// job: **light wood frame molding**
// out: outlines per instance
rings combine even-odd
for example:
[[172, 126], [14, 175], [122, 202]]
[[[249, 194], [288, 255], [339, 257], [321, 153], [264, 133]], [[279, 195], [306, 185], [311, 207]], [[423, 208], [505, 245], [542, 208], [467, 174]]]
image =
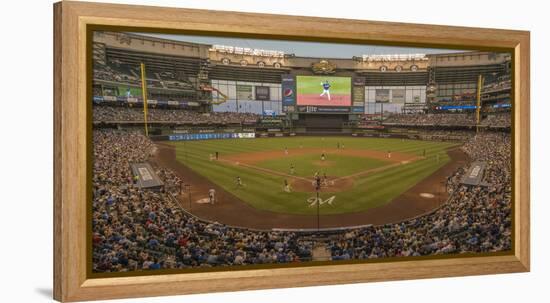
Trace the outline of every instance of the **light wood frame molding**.
[[[530, 270], [530, 246], [529, 165], [530, 35], [528, 31], [523, 31], [353, 20], [172, 8], [105, 4], [64, 1], [54, 4], [54, 299], [61, 301], [73, 301], [167, 295], [349, 283], [503, 273], [525, 272]], [[89, 111], [87, 96], [87, 31], [91, 25], [119, 26], [164, 31], [200, 32], [265, 38], [419, 46], [506, 50], [513, 54], [513, 153], [514, 245], [512, 254], [497, 256], [348, 264], [272, 269], [251, 269], [230, 271], [90, 279], [87, 274], [87, 174], [90, 170], [87, 149], [91, 143], [91, 127], [86, 123]]]

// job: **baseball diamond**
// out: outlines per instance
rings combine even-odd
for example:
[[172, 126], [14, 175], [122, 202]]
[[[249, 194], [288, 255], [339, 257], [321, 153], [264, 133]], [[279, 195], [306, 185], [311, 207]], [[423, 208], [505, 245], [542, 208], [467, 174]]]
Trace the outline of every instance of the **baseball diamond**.
[[[430, 175], [451, 160], [445, 150], [456, 145], [451, 143], [429, 142], [410, 140], [405, 143], [398, 139], [367, 139], [332, 137], [323, 140], [319, 137], [305, 138], [263, 138], [241, 142], [221, 141], [188, 142], [185, 147], [180, 143], [175, 143], [176, 160], [255, 208], [276, 212], [309, 215], [315, 212], [306, 202], [316, 190], [311, 184], [316, 172], [330, 176], [327, 181], [335, 183], [330, 186], [338, 188], [341, 180], [352, 179], [353, 186], [344, 191], [338, 191], [333, 207], [322, 207], [323, 214], [336, 214], [363, 211], [386, 204], [417, 183]], [[302, 181], [311, 183], [309, 187], [296, 188], [290, 193], [285, 192], [282, 186], [284, 179], [289, 179], [291, 186]], [[248, 186], [244, 189], [234, 188], [233, 176], [243, 176]], [[218, 151], [220, 155], [219, 161], [209, 161], [205, 155], [212, 151]], [[337, 150], [326, 146], [335, 146], [337, 142], [345, 142], [346, 150]], [[387, 158], [384, 150], [394, 150], [392, 158]], [[295, 174], [289, 174], [289, 168], [292, 163], [295, 167]], [[328, 160], [320, 161], [319, 157], [324, 151]], [[282, 151], [281, 146], [288, 146], [288, 156]], [[320, 191], [323, 197], [327, 186], [323, 186]], [[440, 154], [441, 161], [435, 162], [436, 154]], [[422, 150], [427, 150], [426, 156], [422, 157]], [[298, 148], [301, 142], [305, 148]], [[329, 161], [331, 165], [322, 165]]]
[[[442, 186], [446, 181], [446, 175], [465, 163], [467, 156], [456, 147], [457, 143], [434, 142], [394, 139], [322, 137], [306, 137], [302, 138], [266, 138], [244, 141], [208, 141], [166, 144], [161, 142], [156, 158], [157, 163], [174, 169], [191, 183], [192, 207], [188, 203], [188, 197], [182, 196], [183, 206], [203, 218], [236, 226], [260, 229], [285, 228], [316, 228], [315, 210], [309, 201], [316, 194], [312, 183], [315, 172], [326, 173], [330, 176], [326, 185], [321, 187], [320, 198], [335, 197], [332, 203], [321, 207], [321, 227], [336, 227], [391, 223], [423, 214], [438, 207], [449, 196]], [[194, 205], [205, 198], [209, 187], [216, 187], [226, 205]], [[319, 165], [316, 161], [324, 150], [336, 169], [331, 173], [329, 167]], [[242, 175], [247, 186], [242, 188], [236, 187], [232, 176]], [[345, 142], [346, 150], [322, 148], [337, 142]], [[211, 162], [207, 155], [214, 150], [219, 151], [219, 159]], [[288, 179], [292, 189], [290, 193], [284, 191], [283, 180]], [[423, 199], [420, 192], [431, 192], [436, 199]], [[288, 168], [291, 162], [296, 166], [295, 174], [290, 174]], [[384, 151], [393, 148], [392, 158], [388, 159]], [[290, 147], [286, 156], [281, 146]], [[441, 161], [434, 161], [439, 153]], [[422, 156], [423, 150], [427, 150], [426, 156]], [[350, 158], [342, 155], [355, 155]]]

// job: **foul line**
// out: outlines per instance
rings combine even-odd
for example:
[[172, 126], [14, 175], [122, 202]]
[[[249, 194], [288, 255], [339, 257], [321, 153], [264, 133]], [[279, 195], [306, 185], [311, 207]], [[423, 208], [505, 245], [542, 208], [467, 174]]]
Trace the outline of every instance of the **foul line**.
[[412, 158], [409, 160], [398, 162], [388, 165], [370, 169], [363, 171], [358, 172], [347, 176], [339, 177], [333, 180], [334, 181], [352, 178], [357, 177], [371, 173], [382, 171], [395, 167], [402, 165], [408, 164], [416, 161], [423, 158], [421, 158], [415, 157], [417, 158]]

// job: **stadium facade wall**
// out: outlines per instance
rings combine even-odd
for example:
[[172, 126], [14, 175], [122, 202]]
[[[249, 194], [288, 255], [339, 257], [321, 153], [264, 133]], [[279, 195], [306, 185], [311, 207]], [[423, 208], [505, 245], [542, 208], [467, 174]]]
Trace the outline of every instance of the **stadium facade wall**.
[[[245, 112], [258, 114], [262, 114], [264, 110], [273, 110], [278, 115], [282, 113], [281, 94], [281, 84], [256, 82], [237, 81], [225, 80], [218, 80], [214, 79], [212, 82], [212, 87], [216, 88], [227, 97], [226, 101], [222, 103], [213, 105], [212, 110], [215, 112]], [[256, 100], [256, 86], [269, 87], [269, 100]], [[222, 96], [215, 91], [212, 93], [214, 101], [220, 102]], [[243, 93], [242, 88], [245, 88], [245, 93]], [[250, 90], [247, 94], [246, 89]]]
[[388, 102], [383, 105], [384, 111], [395, 112], [401, 112], [402, 108], [405, 103], [426, 103], [426, 85], [421, 86], [365, 86], [365, 113], [369, 114], [380, 113], [382, 106], [376, 103], [377, 90], [388, 90]]

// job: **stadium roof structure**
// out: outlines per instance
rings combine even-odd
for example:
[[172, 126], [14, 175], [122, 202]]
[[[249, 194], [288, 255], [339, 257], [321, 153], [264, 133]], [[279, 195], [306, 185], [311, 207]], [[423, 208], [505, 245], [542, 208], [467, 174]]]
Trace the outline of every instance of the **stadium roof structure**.
[[214, 45], [262, 50], [270, 50], [285, 54], [293, 54], [299, 57], [322, 58], [331, 58], [350, 59], [358, 54], [370, 54], [366, 56], [393, 55], [398, 54], [399, 57], [415, 56], [419, 54], [439, 54], [463, 52], [459, 50], [410, 47], [386, 46], [361, 44], [350, 44], [323, 42], [299, 41], [230, 37], [203, 36], [189, 35], [157, 34], [150, 33], [134, 33], [139, 35], [159, 39], [163, 39], [169, 41], [177, 41], [215, 46]]
[[[327, 60], [336, 66], [336, 71], [344, 76], [355, 75], [366, 78], [366, 86], [423, 86], [429, 83], [446, 84], [476, 83], [480, 74], [486, 77], [504, 74], [509, 70], [510, 61], [506, 54], [475, 51], [446, 50], [347, 44], [219, 37], [180, 35], [166, 35], [118, 32], [101, 32], [94, 36], [94, 43], [101, 44], [94, 48], [101, 60], [96, 60], [96, 52], [93, 59], [100, 62], [123, 64], [136, 68], [143, 62], [150, 71], [171, 71], [179, 76], [194, 77], [202, 75], [209, 79], [272, 83], [280, 83], [282, 74], [293, 73], [310, 73], [312, 66], [322, 60]], [[322, 53], [313, 52], [317, 49], [322, 49]], [[360, 56], [355, 56], [361, 51], [366, 51]]]

